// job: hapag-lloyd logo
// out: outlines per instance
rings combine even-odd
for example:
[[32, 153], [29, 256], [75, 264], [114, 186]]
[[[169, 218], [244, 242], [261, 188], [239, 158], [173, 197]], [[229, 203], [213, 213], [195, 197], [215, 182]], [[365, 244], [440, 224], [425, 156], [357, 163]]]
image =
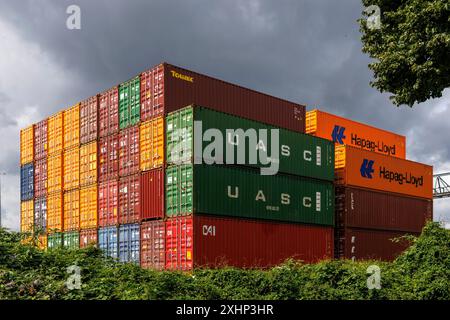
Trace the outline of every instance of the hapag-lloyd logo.
[[[360, 148], [372, 151], [375, 151], [389, 155], [396, 155], [396, 145], [387, 145], [382, 141], [374, 141], [363, 137], [357, 136], [359, 135], [351, 132], [350, 140], [351, 144]], [[346, 136], [344, 135], [346, 128], [342, 126], [335, 125], [331, 135], [333, 142], [341, 144], [345, 143]]]
[[[395, 182], [401, 185], [406, 184], [410, 184], [416, 187], [423, 186], [423, 175], [418, 177], [413, 175], [411, 172], [405, 172], [403, 173], [390, 170], [384, 166], [379, 166], [379, 170], [378, 174], [379, 178], [387, 180], [391, 183], [391, 182]], [[375, 163], [374, 160], [364, 159], [361, 165], [360, 169], [360, 173], [363, 178], [372, 179], [374, 172], [375, 171], [373, 167]]]

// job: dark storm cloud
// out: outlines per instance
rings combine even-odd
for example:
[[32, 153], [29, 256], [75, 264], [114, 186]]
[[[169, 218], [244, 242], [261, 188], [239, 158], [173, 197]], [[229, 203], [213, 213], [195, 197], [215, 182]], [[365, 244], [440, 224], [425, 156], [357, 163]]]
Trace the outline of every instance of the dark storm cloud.
[[[262, 91], [352, 118], [407, 135], [409, 143], [408, 156], [420, 161], [431, 162], [440, 167], [445, 165], [450, 156], [450, 144], [446, 138], [450, 126], [446, 120], [450, 115], [450, 107], [440, 115], [432, 117], [429, 112], [437, 102], [431, 101], [412, 108], [392, 106], [386, 94], [381, 94], [369, 86], [373, 74], [366, 66], [371, 60], [362, 53], [358, 22], [363, 8], [360, 1], [291, 0], [281, 1], [226, 0], [220, 1], [199, 0], [183, 1], [143, 1], [93, 0], [75, 1], [42, 1], [22, 0], [0, 2], [0, 18], [15, 26], [25, 41], [38, 44], [54, 62], [64, 68], [66, 81], [74, 81], [70, 91], [59, 92], [56, 97], [36, 96], [36, 104], [40, 107], [39, 114], [43, 116], [114, 85], [161, 61], [166, 61]], [[73, 3], [81, 7], [81, 31], [69, 30], [65, 27], [67, 15], [64, 10]]]

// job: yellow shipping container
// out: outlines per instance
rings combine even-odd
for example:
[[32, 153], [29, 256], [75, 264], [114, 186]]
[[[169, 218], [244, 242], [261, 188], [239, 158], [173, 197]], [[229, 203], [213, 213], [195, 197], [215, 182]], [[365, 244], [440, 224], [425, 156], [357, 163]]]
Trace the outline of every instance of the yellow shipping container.
[[64, 224], [63, 231], [71, 231], [78, 230], [80, 226], [80, 190], [72, 190], [74, 191], [64, 192], [64, 212], [63, 216]]
[[33, 232], [34, 220], [34, 201], [32, 200], [28, 200], [30, 201], [21, 202], [21, 221], [20, 228], [21, 232]]
[[81, 146], [80, 151], [80, 186], [84, 186], [92, 184], [97, 182], [97, 142], [93, 142], [86, 145]]
[[80, 104], [77, 104], [64, 111], [63, 123], [64, 123], [64, 150], [74, 147], [79, 147], [80, 142], [79, 138], [80, 132], [79, 120]]
[[23, 165], [29, 163], [33, 161], [34, 153], [34, 132], [33, 125], [21, 130], [20, 133], [20, 164]]
[[48, 134], [47, 140], [48, 146], [48, 154], [50, 155], [56, 152], [63, 150], [63, 112], [58, 112], [58, 113], [48, 118], [48, 128], [47, 126]]
[[63, 189], [68, 190], [75, 189], [79, 187], [80, 177], [79, 172], [80, 174], [80, 162], [79, 164], [80, 149], [79, 147], [75, 147], [71, 149], [64, 151], [63, 160]]
[[143, 122], [140, 126], [140, 169], [144, 171], [154, 169], [162, 166], [164, 161], [164, 122], [163, 117], [159, 117], [149, 121]]
[[62, 187], [63, 167], [62, 163], [63, 157], [61, 151], [48, 157], [47, 162], [47, 180], [46, 184], [48, 194], [58, 192], [62, 191]]
[[89, 187], [83, 188], [80, 191], [80, 228], [85, 229], [96, 228], [98, 219], [97, 202], [97, 184]]
[[42, 250], [46, 250], [47, 248], [47, 235], [39, 235], [38, 238], [37, 247]]
[[47, 203], [47, 229], [50, 232], [61, 232], [63, 225], [63, 197], [62, 192], [58, 192], [48, 196]]

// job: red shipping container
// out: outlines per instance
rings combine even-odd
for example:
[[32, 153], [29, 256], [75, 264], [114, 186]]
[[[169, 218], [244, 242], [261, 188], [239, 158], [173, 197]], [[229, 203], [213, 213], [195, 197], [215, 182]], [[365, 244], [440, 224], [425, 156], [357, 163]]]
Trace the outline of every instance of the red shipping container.
[[109, 180], [113, 180], [118, 178], [119, 164], [119, 146], [118, 133], [110, 136], [104, 137], [100, 139], [98, 149], [99, 157], [99, 181], [101, 182]]
[[88, 143], [97, 139], [98, 133], [98, 96], [96, 95], [82, 102], [80, 106], [80, 143], [84, 144]]
[[153, 220], [141, 223], [141, 248], [140, 252], [141, 256], [141, 267], [145, 268], [149, 268], [153, 269], [160, 270], [164, 269], [165, 265], [165, 222], [161, 220]]
[[303, 133], [305, 132], [305, 106], [278, 98], [233, 84], [168, 64], [163, 63], [141, 74], [141, 120], [145, 121], [162, 114], [166, 114], [185, 107], [193, 103], [226, 113]]
[[98, 184], [98, 224], [102, 227], [116, 225], [118, 224], [118, 183], [117, 179]]
[[124, 130], [119, 133], [119, 174], [121, 177], [130, 175], [138, 173], [140, 168], [140, 148], [139, 139], [140, 135], [139, 126], [134, 126]]
[[410, 246], [410, 241], [402, 240], [399, 242], [395, 242], [391, 240], [409, 234], [416, 236], [421, 235], [418, 233], [413, 233], [393, 231], [350, 228], [336, 228], [335, 242], [336, 240], [335, 251], [336, 258], [356, 260], [375, 260], [392, 261]]
[[333, 228], [329, 227], [282, 223], [254, 220], [194, 215], [194, 217], [180, 217], [168, 219], [166, 223], [166, 269], [190, 270], [194, 267], [221, 267], [225, 265], [243, 268], [250, 268], [254, 267], [265, 268], [282, 263], [289, 258], [301, 260], [307, 263], [312, 263], [325, 259], [331, 259], [333, 255]]
[[47, 119], [41, 121], [34, 125], [34, 160], [36, 160], [43, 159], [47, 157], [47, 151], [48, 123]]
[[47, 159], [45, 158], [35, 161], [34, 174], [34, 197], [36, 198], [43, 197], [47, 195]]
[[135, 175], [121, 178], [119, 182], [119, 224], [126, 224], [135, 222], [139, 221], [141, 208], [140, 201], [141, 194], [140, 179], [140, 174]]
[[398, 231], [421, 232], [427, 220], [432, 220], [432, 214], [433, 202], [432, 200], [409, 197], [395, 194], [364, 189], [348, 187], [336, 187], [336, 225], [339, 227], [348, 227], [387, 230]]
[[165, 199], [164, 195], [165, 185], [165, 176], [163, 168], [159, 168], [144, 172], [141, 176], [141, 220], [160, 218], [164, 218], [164, 203]]
[[102, 137], [117, 133], [119, 130], [119, 121], [118, 98], [118, 87], [116, 86], [104, 92], [99, 95], [99, 109], [98, 113], [99, 121], [99, 136]]
[[96, 246], [97, 244], [97, 229], [93, 228], [94, 229], [85, 229], [80, 231], [80, 235], [79, 244], [80, 248], [82, 248], [92, 245]]

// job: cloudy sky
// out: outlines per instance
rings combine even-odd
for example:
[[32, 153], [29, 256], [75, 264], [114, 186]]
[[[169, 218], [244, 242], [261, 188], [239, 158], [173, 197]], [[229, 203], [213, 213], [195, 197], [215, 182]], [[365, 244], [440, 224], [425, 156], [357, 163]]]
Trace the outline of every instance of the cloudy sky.
[[[443, 97], [409, 108], [392, 106], [386, 94], [381, 94], [368, 85], [373, 73], [366, 67], [370, 59], [362, 53], [357, 21], [363, 9], [359, 0], [332, 1], [318, 0], [285, 0], [281, 1], [235, 0], [182, 0], [178, 1], [164, 0], [82, 0], [61, 1], [0, 0], [0, 143], [3, 149], [0, 153], [0, 170], [8, 174], [2, 178], [2, 213], [5, 226], [18, 230], [19, 223], [19, 129], [44, 118], [59, 110], [121, 82], [160, 62], [165, 61], [291, 100], [306, 104], [309, 108], [316, 107], [406, 135], [408, 144], [407, 154], [410, 159], [433, 164], [436, 172], [450, 171], [450, 143], [447, 138], [450, 131], [450, 91], [446, 91]], [[81, 8], [81, 30], [66, 29], [66, 8], [74, 3]], [[450, 219], [450, 199], [435, 201], [435, 220]]]

